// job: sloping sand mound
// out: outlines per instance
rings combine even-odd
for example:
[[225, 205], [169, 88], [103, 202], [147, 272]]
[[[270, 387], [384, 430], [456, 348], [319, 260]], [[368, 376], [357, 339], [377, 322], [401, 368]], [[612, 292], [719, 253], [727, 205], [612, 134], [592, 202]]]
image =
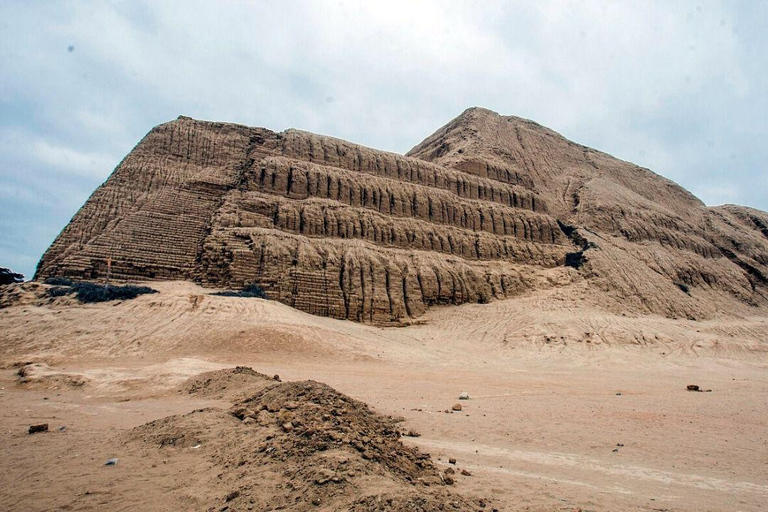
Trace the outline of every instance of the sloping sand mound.
[[251, 395], [269, 385], [274, 383], [277, 379], [258, 372], [249, 367], [238, 366], [234, 368], [230, 368], [203, 373], [190, 378], [180, 389], [180, 393], [197, 395], [203, 397], [220, 399], [224, 398], [231, 399], [243, 398], [247, 395]]
[[18, 370], [19, 384], [28, 388], [43, 389], [79, 388], [87, 384], [90, 380], [82, 374], [71, 372], [63, 372], [55, 370], [44, 363], [31, 363], [23, 366]]
[[401, 444], [395, 421], [371, 411], [366, 404], [352, 399], [323, 384], [311, 381], [274, 384], [238, 403], [229, 412], [216, 409], [204, 409], [180, 416], [173, 416], [149, 423], [131, 431], [128, 443], [141, 442], [157, 446], [160, 450], [191, 449], [208, 463], [190, 464], [189, 472], [202, 472], [212, 464], [220, 469], [219, 480], [227, 491], [225, 495], [213, 498], [233, 510], [407, 510], [411, 511], [478, 510], [486, 507], [485, 500], [472, 500], [454, 493], [447, 488], [453, 481], [437, 469], [428, 455]]
[[0, 309], [9, 308], [15, 306], [41, 306], [54, 304], [59, 305], [73, 305], [77, 302], [74, 298], [65, 296], [57, 297], [52, 297], [49, 293], [50, 286], [36, 282], [24, 282], [22, 283], [16, 283], [4, 286], [0, 286]]

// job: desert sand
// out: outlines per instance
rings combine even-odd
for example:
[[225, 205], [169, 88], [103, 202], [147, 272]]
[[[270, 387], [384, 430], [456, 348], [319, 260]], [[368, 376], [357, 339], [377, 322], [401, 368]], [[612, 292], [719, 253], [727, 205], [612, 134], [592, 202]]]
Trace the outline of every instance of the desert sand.
[[[127, 301], [85, 305], [60, 300], [49, 302], [33, 299], [0, 309], [0, 401], [3, 413], [0, 419], [0, 510], [261, 510], [274, 489], [309, 500], [292, 503], [293, 510], [334, 510], [334, 495], [326, 483], [320, 500], [302, 487], [284, 487], [290, 477], [277, 472], [268, 480], [250, 460], [257, 450], [230, 436], [233, 403], [275, 382], [226, 379], [202, 392], [188, 380], [210, 371], [245, 365], [288, 384], [309, 379], [325, 383], [355, 400], [366, 402], [376, 414], [401, 419], [396, 428], [421, 435], [401, 438], [405, 445], [430, 454], [436, 472], [454, 469], [453, 485], [431, 485], [437, 500], [471, 510], [586, 510], [755, 511], [764, 509], [768, 495], [768, 317], [758, 315], [691, 321], [648, 314], [608, 313], [590, 306], [578, 284], [524, 294], [514, 299], [429, 309], [416, 324], [385, 328], [310, 315], [274, 301], [213, 296], [210, 289], [179, 281], [149, 283], [161, 292]], [[356, 475], [356, 488], [407, 497], [405, 485], [387, 472]], [[207, 408], [214, 410], [168, 421], [155, 429], [148, 422]], [[48, 433], [27, 434], [29, 425], [48, 423]], [[712, 392], [687, 392], [690, 383]], [[115, 466], [104, 466], [111, 457], [119, 459]], [[172, 447], [156, 440], [174, 440]], [[471, 399], [457, 400], [462, 391]]]

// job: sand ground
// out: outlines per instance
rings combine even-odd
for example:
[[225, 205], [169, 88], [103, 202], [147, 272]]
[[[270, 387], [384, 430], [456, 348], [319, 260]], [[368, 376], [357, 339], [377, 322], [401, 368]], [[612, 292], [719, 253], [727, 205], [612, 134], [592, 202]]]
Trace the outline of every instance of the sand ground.
[[[431, 454], [442, 465], [452, 456], [473, 475], [457, 477], [456, 492], [489, 497], [500, 510], [661, 510], [688, 511], [763, 510], [768, 502], [768, 317], [759, 314], [700, 322], [610, 315], [569, 300], [562, 290], [488, 304], [432, 309], [417, 326], [385, 329], [311, 316], [270, 301], [209, 296], [208, 291], [186, 283], [155, 283], [161, 293], [121, 303], [71, 306], [16, 306], [0, 310], [0, 407], [0, 510], [20, 510], [166, 510], [178, 509], [185, 496], [204, 494], [215, 481], [216, 467], [191, 478], [187, 458], [138, 452], [113, 441], [120, 433], [154, 419], [207, 406], [227, 407], [229, 403], [180, 394], [177, 389], [190, 375], [240, 364], [286, 380], [315, 379], [368, 403], [379, 413], [404, 416], [403, 427], [422, 434], [406, 440]], [[20, 363], [39, 363], [28, 382], [21, 384], [17, 372]], [[460, 412], [447, 413], [463, 390], [472, 395]], [[50, 433], [27, 435], [29, 424], [49, 423]], [[687, 392], [687, 384], [698, 384], [712, 393]], [[111, 456], [121, 459], [116, 467], [103, 466]]]

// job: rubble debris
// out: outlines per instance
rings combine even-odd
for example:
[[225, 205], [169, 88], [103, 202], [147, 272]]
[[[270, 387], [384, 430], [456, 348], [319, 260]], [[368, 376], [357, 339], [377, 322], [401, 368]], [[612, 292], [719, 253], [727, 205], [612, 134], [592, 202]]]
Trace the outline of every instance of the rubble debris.
[[47, 432], [49, 427], [48, 423], [44, 423], [45, 424], [30, 425], [28, 431], [29, 434], [33, 434], [43, 432]]

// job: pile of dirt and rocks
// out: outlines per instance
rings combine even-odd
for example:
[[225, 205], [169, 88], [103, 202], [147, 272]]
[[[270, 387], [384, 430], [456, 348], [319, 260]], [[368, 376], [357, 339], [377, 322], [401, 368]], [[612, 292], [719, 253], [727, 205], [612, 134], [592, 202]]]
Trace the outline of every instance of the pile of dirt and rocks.
[[466, 510], [468, 506], [473, 510], [497, 510], [492, 508], [482, 499], [472, 500], [469, 504], [464, 500], [457, 500], [457, 494], [438, 490], [433, 492], [427, 497], [417, 492], [401, 492], [389, 494], [370, 495], [360, 499], [345, 509], [349, 512], [377, 512], [400, 511], [434, 512]]
[[268, 376], [258, 372], [249, 367], [239, 366], [235, 367], [208, 372], [192, 377], [183, 384], [179, 390], [183, 394], [195, 395], [207, 398], [236, 400], [253, 394], [267, 386], [279, 381], [279, 376]]
[[216, 494], [208, 505], [221, 510], [396, 510], [421, 511], [454, 510], [492, 510], [485, 500], [463, 497], [452, 490], [453, 479], [439, 470], [428, 455], [401, 443], [396, 420], [371, 411], [367, 405], [340, 393], [327, 385], [312, 380], [274, 384], [237, 403], [228, 411], [217, 409], [201, 409], [185, 415], [169, 417], [146, 424], [131, 431], [128, 443], [140, 442], [155, 446], [160, 450], [181, 450], [187, 457], [191, 452], [203, 460], [189, 466], [189, 471], [203, 471], [212, 465], [217, 468]]

